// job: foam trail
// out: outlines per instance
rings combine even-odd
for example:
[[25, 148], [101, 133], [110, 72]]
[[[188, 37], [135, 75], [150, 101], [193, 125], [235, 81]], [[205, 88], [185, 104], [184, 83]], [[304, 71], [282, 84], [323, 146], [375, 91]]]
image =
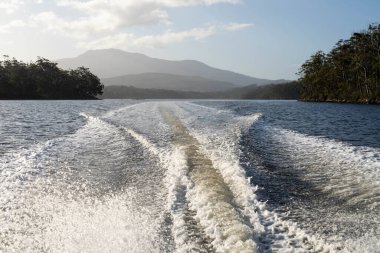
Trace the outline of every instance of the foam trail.
[[[269, 125], [260, 112], [241, 117], [232, 111], [216, 109], [191, 102], [146, 101], [103, 113], [106, 105], [89, 107], [96, 117], [85, 110], [79, 115], [87, 120], [85, 125], [71, 134], [15, 152], [1, 155], [0, 167], [0, 252], [240, 252], [332, 252], [376, 252], [380, 246], [378, 240], [378, 217], [380, 161], [377, 148], [353, 147], [339, 142], [306, 135]], [[285, 204], [259, 194], [267, 192], [280, 195], [279, 188], [292, 194]], [[82, 124], [76, 113], [71, 119]]]
[[147, 102], [136, 102], [136, 104], [130, 105], [114, 110], [112, 110], [103, 115], [102, 117], [105, 118], [117, 116], [118, 114], [122, 114], [121, 113], [134, 108], [138, 106], [144, 105]]
[[138, 141], [150, 152], [154, 155], [158, 156], [163, 167], [167, 168], [167, 173], [165, 181], [168, 191], [167, 209], [169, 210], [172, 217], [172, 234], [174, 238], [176, 252], [210, 252], [210, 248], [205, 244], [207, 244], [206, 240], [197, 226], [196, 222], [192, 216], [191, 212], [188, 207], [187, 198], [187, 193], [190, 182], [187, 173], [188, 174], [186, 160], [183, 151], [179, 148], [170, 149], [156, 147], [152, 142], [142, 135], [132, 129], [126, 128], [124, 129], [134, 138]]
[[188, 107], [180, 104], [176, 112], [186, 124], [191, 133], [199, 142], [201, 147], [200, 151], [209, 157], [213, 165], [220, 173], [233, 194], [234, 201], [244, 217], [246, 217], [255, 232], [255, 239], [260, 250], [264, 252], [279, 248], [285, 251], [307, 252], [319, 249], [330, 250], [341, 247], [340, 244], [335, 245], [327, 243], [320, 238], [305, 232], [298, 228], [296, 224], [284, 220], [275, 213], [268, 210], [263, 202], [258, 201], [255, 192], [256, 188], [251, 186], [246, 176], [244, 168], [240, 164], [239, 154], [240, 153], [238, 141], [243, 133], [248, 130], [250, 126], [261, 118], [261, 114], [252, 115], [245, 117], [237, 117], [228, 112], [219, 114], [212, 122], [204, 120], [211, 117], [206, 112], [202, 112], [195, 106]]
[[190, 206], [197, 212], [196, 216], [199, 220], [201, 225], [208, 236], [213, 239], [212, 244], [217, 253], [226, 251], [233, 252], [256, 252], [256, 245], [253, 239], [252, 229], [245, 221], [239, 210], [236, 208], [233, 195], [221, 176], [214, 168], [210, 160], [199, 152], [199, 144], [188, 132], [176, 117], [166, 109], [162, 109], [161, 112], [165, 118], [173, 128], [178, 144], [184, 147], [186, 157], [189, 170], [189, 174], [193, 184], [189, 190]]
[[[302, 176], [309, 181], [315, 182], [316, 187], [334, 197], [344, 200], [348, 206], [356, 206], [365, 205], [372, 210], [379, 209], [380, 191], [380, 184], [378, 183], [380, 179], [380, 166], [379, 149], [366, 147], [356, 147], [348, 145], [344, 143], [319, 137], [308, 136], [292, 131], [282, 129], [263, 126], [269, 140], [274, 141], [277, 147], [281, 147], [285, 151], [293, 154], [290, 162], [296, 164], [295, 168], [300, 171]], [[324, 167], [319, 165], [324, 163]]]

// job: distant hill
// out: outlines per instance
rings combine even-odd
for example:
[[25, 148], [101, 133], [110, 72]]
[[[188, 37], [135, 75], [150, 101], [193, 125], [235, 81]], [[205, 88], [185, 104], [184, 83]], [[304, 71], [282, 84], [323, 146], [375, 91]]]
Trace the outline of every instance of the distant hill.
[[219, 81], [212, 80], [200, 77], [194, 76], [188, 76], [176, 75], [161, 73], [143, 73], [145, 74], [127, 75], [118, 77], [110, 78], [106, 78], [101, 80], [102, 83], [107, 86], [113, 85], [120, 86], [133, 86], [137, 88], [150, 89], [161, 89], [181, 91], [206, 92], [210, 92], [223, 91], [237, 87], [231, 83]]
[[201, 62], [192, 60], [173, 61], [154, 58], [138, 53], [131, 53], [116, 49], [103, 49], [101, 50], [90, 50], [77, 57], [57, 60], [58, 65], [62, 68], [67, 69], [71, 69], [83, 66], [87, 67], [95, 74], [101, 78], [108, 78], [129, 75], [135, 75], [147, 73], [161, 73], [186, 76], [195, 76], [207, 79], [234, 84], [240, 86], [244, 86], [252, 84], [256, 84], [261, 85], [275, 83], [282, 83], [286, 80], [270, 80], [257, 78], [211, 67]]
[[128, 86], [105, 86], [103, 95], [100, 98], [107, 99], [184, 99], [290, 99], [295, 100], [299, 98], [300, 89], [298, 83], [294, 82], [268, 85], [262, 86], [252, 85], [244, 87], [231, 89], [223, 92], [205, 92], [183, 91], [160, 89], [145, 89]]

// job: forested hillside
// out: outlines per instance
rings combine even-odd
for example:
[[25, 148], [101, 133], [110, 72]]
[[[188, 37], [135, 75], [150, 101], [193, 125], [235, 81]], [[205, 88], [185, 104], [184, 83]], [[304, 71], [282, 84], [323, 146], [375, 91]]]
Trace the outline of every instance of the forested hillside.
[[231, 89], [224, 92], [194, 92], [173, 90], [157, 89], [143, 89], [130, 86], [105, 86], [104, 93], [100, 98], [109, 99], [291, 99], [295, 100], [299, 98], [299, 84], [295, 82], [288, 82], [290, 83], [266, 85], [265, 86], [251, 85], [244, 87]]
[[353, 33], [349, 39], [345, 40], [340, 40], [330, 52], [326, 53], [319, 51], [310, 57], [301, 67], [299, 72], [300, 78], [299, 80], [302, 85], [301, 100], [316, 101], [350, 102], [367, 103], [380, 103], [380, 24], [371, 24], [366, 31]]
[[241, 99], [269, 99], [276, 100], [274, 99], [287, 100], [295, 100], [299, 98], [300, 91], [298, 82], [291, 82], [280, 84], [273, 84], [260, 86], [256, 85], [252, 85], [240, 88], [236, 88], [226, 92], [222, 93], [222, 98]]
[[0, 61], [0, 99], [94, 99], [98, 95], [102, 94], [103, 86], [100, 82], [99, 78], [90, 72], [88, 68], [80, 67], [74, 70], [63, 70], [57, 67], [57, 63], [55, 63], [43, 58], [39, 58], [36, 62], [26, 63], [5, 56], [3, 61]]

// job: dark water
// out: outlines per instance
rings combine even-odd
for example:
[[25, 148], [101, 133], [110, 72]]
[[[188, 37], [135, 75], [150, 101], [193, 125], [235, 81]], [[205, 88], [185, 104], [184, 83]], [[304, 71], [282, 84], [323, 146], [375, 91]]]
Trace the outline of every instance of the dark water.
[[306, 103], [291, 101], [163, 101], [106, 100], [98, 101], [0, 101], [0, 251], [9, 252], [299, 252], [379, 252], [380, 230], [380, 106]]

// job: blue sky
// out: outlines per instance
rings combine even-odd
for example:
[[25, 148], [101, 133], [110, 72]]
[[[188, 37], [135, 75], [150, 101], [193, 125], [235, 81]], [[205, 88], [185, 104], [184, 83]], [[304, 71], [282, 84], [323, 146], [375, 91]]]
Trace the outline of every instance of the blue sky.
[[380, 22], [380, 1], [372, 0], [204, 0], [36, 0], [14, 0], [0, 1], [0, 52], [26, 61], [34, 60], [39, 56], [55, 59], [75, 56], [89, 49], [106, 48], [118, 48], [128, 51], [145, 53], [151, 56], [167, 59], [195, 59], [216, 67], [235, 71], [257, 77], [275, 79], [283, 78], [295, 79], [298, 68], [311, 54], [318, 50], [328, 51], [339, 39], [348, 38], [352, 32], [365, 29], [369, 23]]

